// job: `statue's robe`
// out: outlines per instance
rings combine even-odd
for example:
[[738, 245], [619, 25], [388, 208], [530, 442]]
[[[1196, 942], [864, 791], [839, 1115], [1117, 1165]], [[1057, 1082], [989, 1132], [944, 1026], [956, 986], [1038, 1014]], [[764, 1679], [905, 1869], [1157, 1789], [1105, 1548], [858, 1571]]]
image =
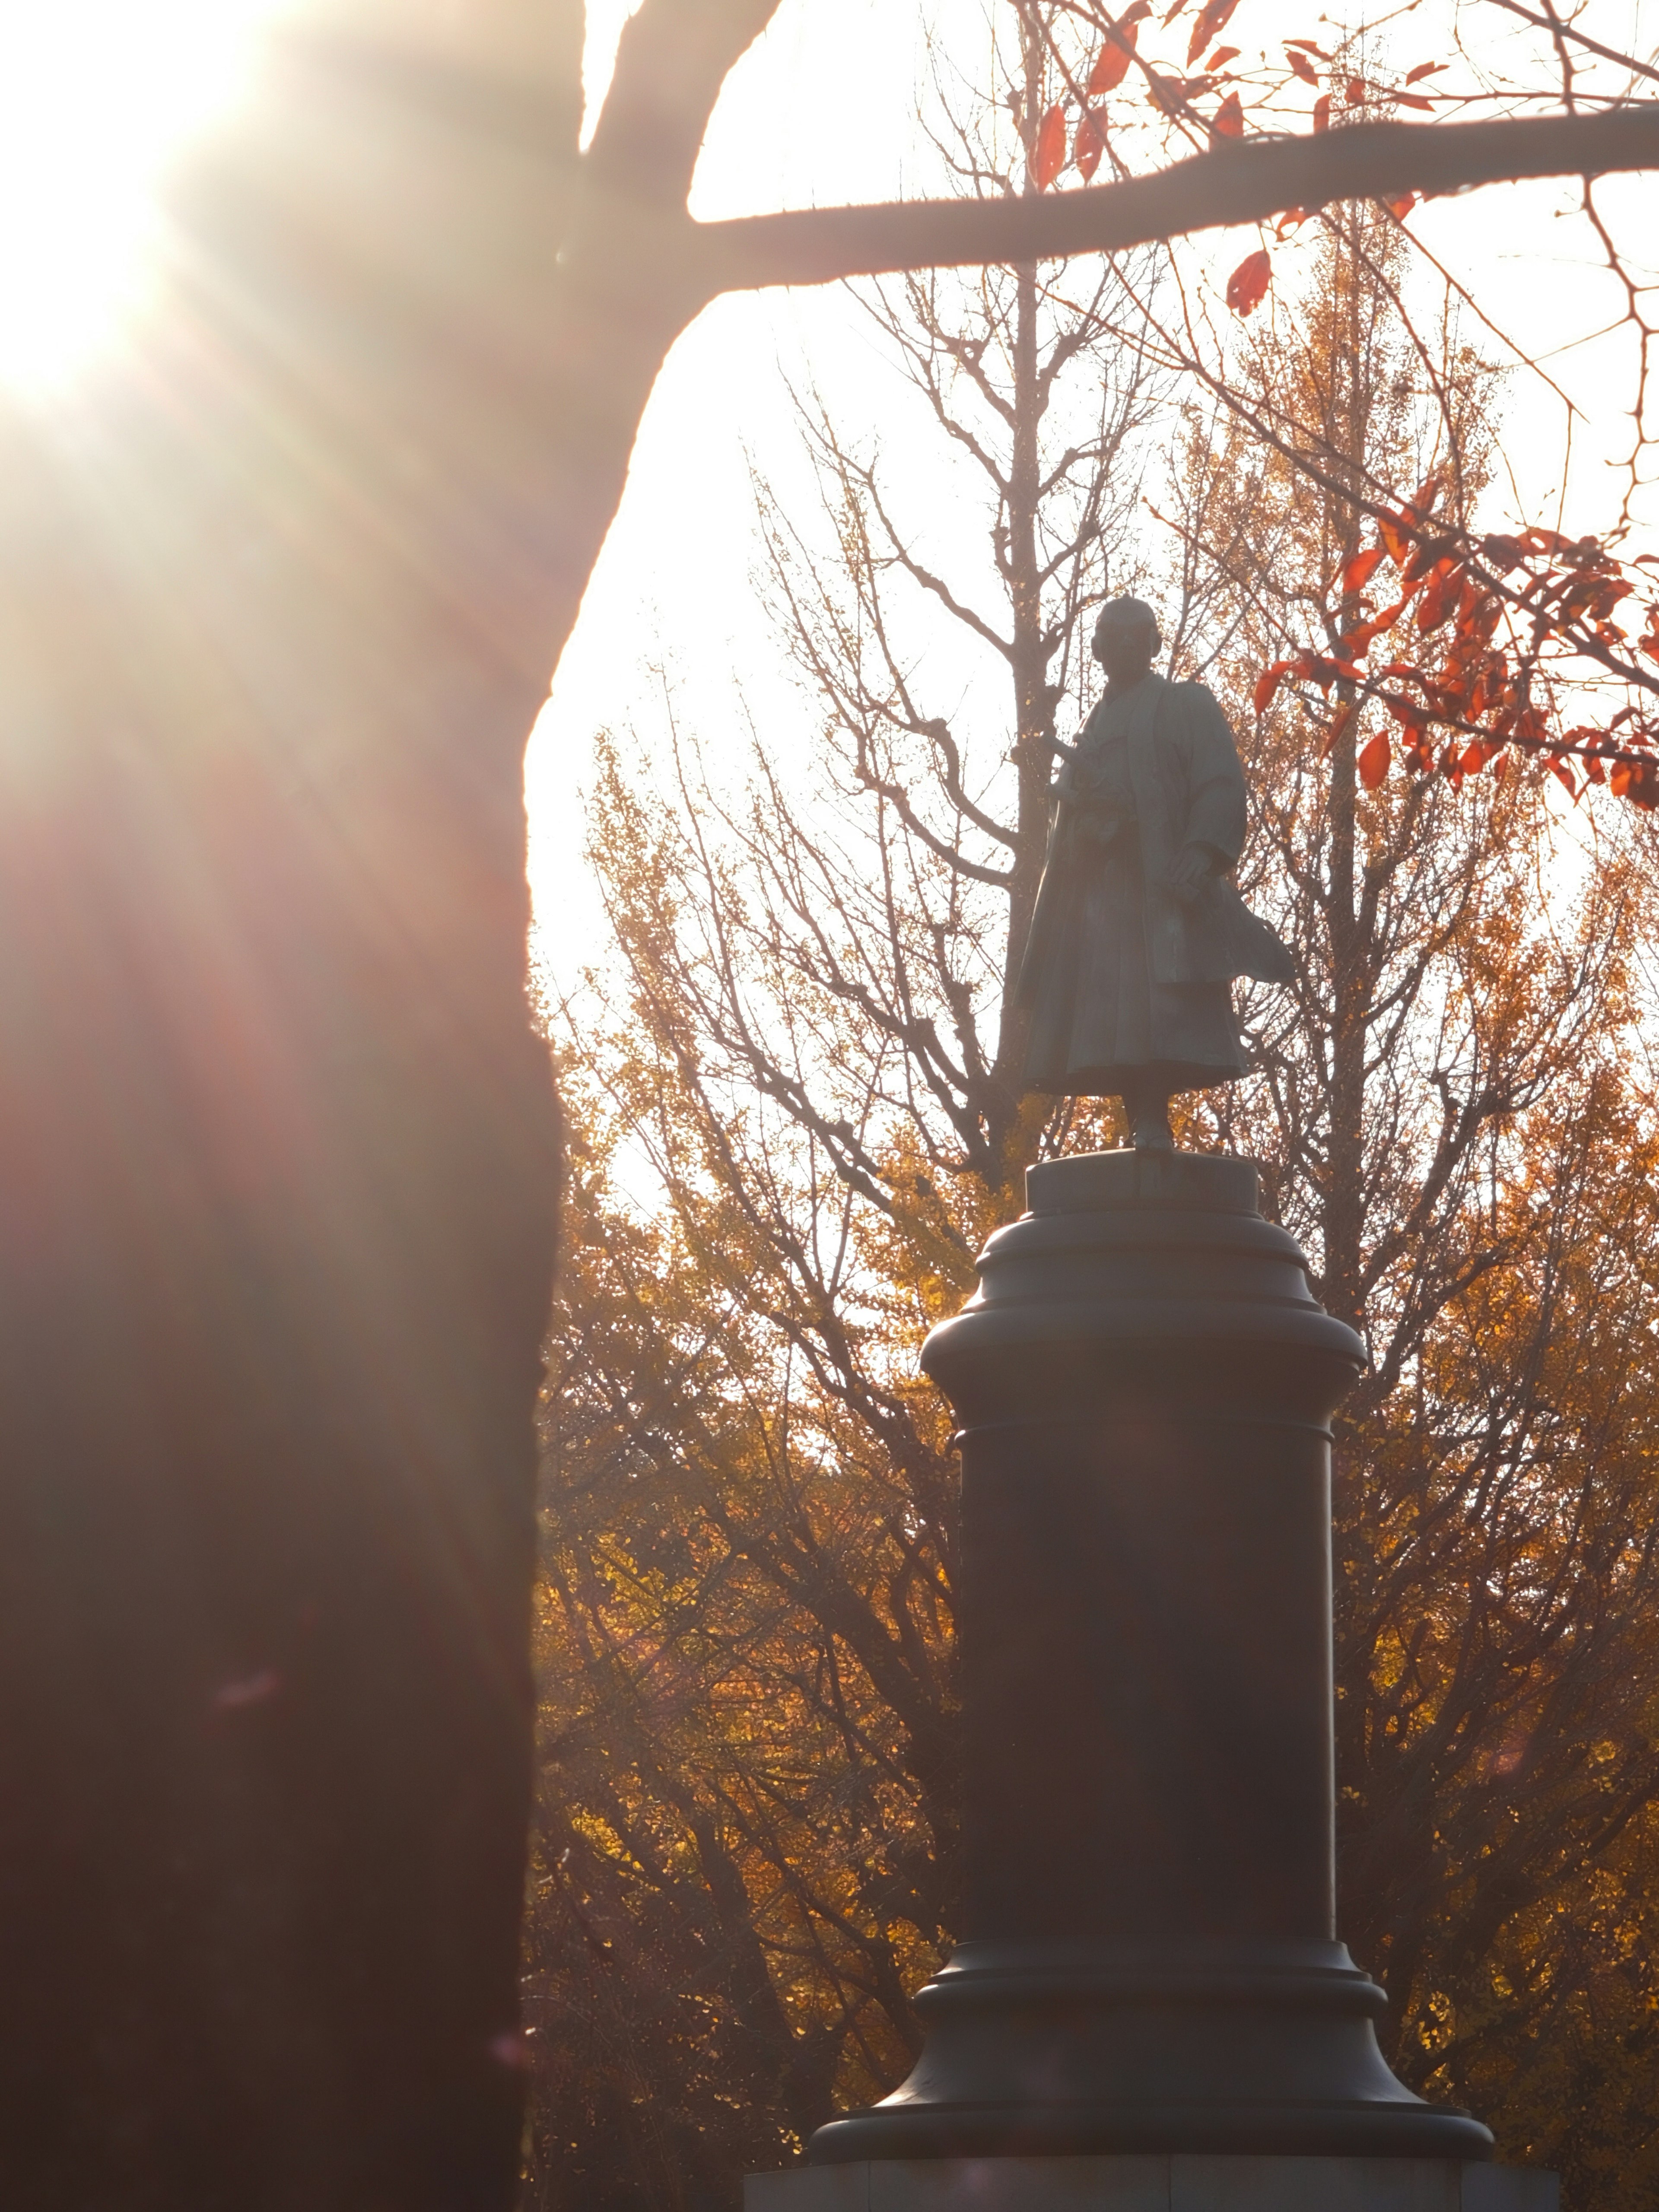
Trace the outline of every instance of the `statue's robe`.
[[[1231, 1003], [1233, 978], [1287, 981], [1293, 972], [1290, 954], [1272, 930], [1248, 910], [1229, 874], [1244, 843], [1247, 814], [1243, 774], [1226, 719], [1208, 688], [1150, 674], [1128, 690], [1098, 702], [1055, 783], [1056, 808], [1044, 870], [1016, 993], [1032, 1017], [1025, 1063], [1028, 1088], [1083, 1095], [1118, 1096], [1139, 1078], [1166, 1082], [1172, 1092], [1235, 1079], [1246, 1067]], [[1196, 896], [1183, 899], [1169, 884], [1170, 866], [1192, 844], [1208, 848], [1212, 872]]]

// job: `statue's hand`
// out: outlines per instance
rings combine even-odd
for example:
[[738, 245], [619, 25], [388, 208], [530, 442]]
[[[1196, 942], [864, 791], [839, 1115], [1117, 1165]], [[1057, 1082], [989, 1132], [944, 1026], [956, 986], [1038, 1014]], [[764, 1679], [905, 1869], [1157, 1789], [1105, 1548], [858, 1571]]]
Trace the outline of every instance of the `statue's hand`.
[[1218, 871], [1217, 860], [1211, 848], [1199, 844], [1189, 844], [1182, 848], [1170, 866], [1168, 880], [1171, 892], [1184, 903], [1193, 903]]

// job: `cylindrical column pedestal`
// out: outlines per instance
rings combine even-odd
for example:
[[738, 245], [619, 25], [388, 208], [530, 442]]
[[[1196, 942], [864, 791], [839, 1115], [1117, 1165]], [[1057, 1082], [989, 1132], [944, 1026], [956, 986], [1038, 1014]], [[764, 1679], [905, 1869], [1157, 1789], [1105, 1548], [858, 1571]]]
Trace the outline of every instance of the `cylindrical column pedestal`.
[[928, 2042], [909, 2080], [885, 2102], [820, 2129], [810, 2147], [814, 2162], [1145, 2152], [1487, 2159], [1492, 2139], [1468, 2114], [1425, 2105], [1391, 2075], [1373, 2034], [1383, 1996], [1334, 1939], [1328, 1419], [1363, 1363], [1360, 1340], [1314, 1302], [1294, 1240], [1258, 1214], [1252, 1162], [1126, 1152], [1064, 1159], [1030, 1171], [1027, 1214], [989, 1240], [975, 1300], [929, 1336], [922, 1362], [957, 1409], [963, 1465], [962, 1647], [968, 1869], [965, 1942], [917, 2000]]

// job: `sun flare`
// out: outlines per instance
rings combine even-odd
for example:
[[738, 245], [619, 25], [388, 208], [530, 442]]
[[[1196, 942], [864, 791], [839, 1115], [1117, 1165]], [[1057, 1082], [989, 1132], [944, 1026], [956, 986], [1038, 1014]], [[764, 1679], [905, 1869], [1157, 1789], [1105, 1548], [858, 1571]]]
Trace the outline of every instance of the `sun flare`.
[[258, 32], [284, 0], [0, 0], [0, 380], [17, 389], [51, 390], [97, 354], [145, 295], [154, 271], [157, 228], [154, 190], [171, 153], [238, 94]]

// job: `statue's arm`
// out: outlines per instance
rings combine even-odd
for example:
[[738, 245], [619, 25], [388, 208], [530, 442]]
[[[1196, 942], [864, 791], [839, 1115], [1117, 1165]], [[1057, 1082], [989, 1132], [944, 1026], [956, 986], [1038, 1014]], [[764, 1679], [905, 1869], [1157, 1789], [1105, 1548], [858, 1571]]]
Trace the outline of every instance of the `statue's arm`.
[[1190, 744], [1189, 801], [1182, 849], [1199, 848], [1215, 872], [1232, 866], [1243, 851], [1247, 825], [1247, 797], [1243, 770], [1232, 734], [1222, 708], [1206, 686], [1194, 684], [1183, 687]]

